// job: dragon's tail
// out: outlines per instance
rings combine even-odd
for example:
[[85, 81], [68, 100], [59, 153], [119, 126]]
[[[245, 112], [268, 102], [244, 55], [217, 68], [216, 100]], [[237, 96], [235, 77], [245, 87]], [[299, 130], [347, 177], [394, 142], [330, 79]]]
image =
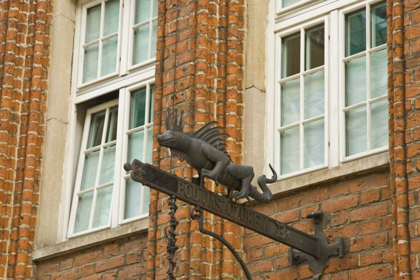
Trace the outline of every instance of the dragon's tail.
[[273, 183], [277, 181], [277, 174], [271, 164], [269, 166], [273, 174], [272, 178], [270, 179], [266, 178], [265, 174], [259, 177], [258, 178], [258, 184], [262, 190], [264, 192], [262, 193], [259, 192], [256, 187], [251, 185], [251, 190], [250, 188], [249, 196], [263, 203], [268, 204], [273, 198], [273, 196], [271, 192], [267, 186], [267, 183]]

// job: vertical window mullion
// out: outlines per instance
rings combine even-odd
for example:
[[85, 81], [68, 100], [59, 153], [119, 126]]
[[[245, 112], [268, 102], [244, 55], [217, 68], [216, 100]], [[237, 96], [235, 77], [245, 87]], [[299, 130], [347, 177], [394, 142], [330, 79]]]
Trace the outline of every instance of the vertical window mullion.
[[372, 45], [371, 42], [371, 23], [370, 25], [371, 13], [370, 6], [371, 5], [367, 4], [366, 9], [366, 76], [367, 74], [366, 81], [366, 103], [367, 109], [366, 107], [367, 117], [367, 126], [366, 124], [367, 130], [367, 151], [371, 151], [371, 106], [370, 102], [371, 92], [371, 77], [370, 64], [371, 66], [370, 59], [370, 50]]
[[302, 123], [304, 120], [304, 77], [302, 73], [305, 71], [305, 45], [306, 41], [305, 36], [305, 30], [301, 27], [300, 34], [300, 77], [299, 75], [300, 82], [300, 90], [299, 94], [300, 100], [300, 128], [299, 126], [300, 132], [300, 137], [299, 141], [300, 145], [300, 156], [299, 154], [300, 162], [300, 170], [304, 169], [304, 127]]

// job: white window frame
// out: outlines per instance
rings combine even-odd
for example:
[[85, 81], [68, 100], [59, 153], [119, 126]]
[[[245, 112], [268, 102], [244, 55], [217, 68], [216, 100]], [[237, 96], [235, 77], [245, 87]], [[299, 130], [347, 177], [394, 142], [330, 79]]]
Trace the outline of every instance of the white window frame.
[[[73, 69], [77, 69], [78, 75], [72, 75], [77, 82], [74, 86], [77, 88], [77, 95], [81, 95], [91, 91], [91, 89], [103, 83], [110, 83], [123, 80], [131, 77], [139, 72], [149, 72], [154, 67], [155, 57], [150, 57], [151, 53], [152, 35], [152, 29], [149, 32], [149, 59], [142, 63], [135, 65], [131, 65], [133, 50], [132, 22], [134, 21], [134, 14], [133, 7], [135, 7], [135, 0], [120, 0], [120, 12], [118, 36], [117, 61], [116, 72], [100, 77], [88, 82], [84, 83], [83, 82], [84, 51], [83, 47], [85, 39], [85, 33], [87, 14], [87, 9], [100, 4], [104, 5], [107, 0], [80, 0], [76, 10], [76, 24], [75, 33], [74, 56], [76, 58], [73, 64]], [[157, 21], [157, 16], [149, 19], [151, 29], [153, 21]], [[151, 12], [153, 12], [153, 0], [151, 0]], [[101, 23], [103, 23], [104, 14], [101, 14]], [[102, 28], [103, 24], [101, 24], [101, 29], [100, 38], [102, 38]], [[102, 54], [98, 53], [98, 58]], [[110, 35], [103, 38], [108, 38]]]
[[87, 148], [92, 115], [103, 110], [106, 110], [102, 140], [100, 146], [101, 153], [98, 160], [97, 175], [99, 178], [103, 156], [103, 152], [104, 148], [115, 144], [116, 148], [115, 161], [119, 163], [118, 159], [122, 157], [120, 155], [121, 145], [120, 141], [121, 129], [118, 125], [117, 132], [117, 139], [108, 143], [104, 143], [105, 139], [104, 138], [107, 131], [109, 117], [108, 113], [110, 107], [118, 106], [118, 120], [122, 115], [121, 107], [118, 103], [118, 99], [115, 99], [99, 105], [87, 110], [85, 121], [82, 141], [79, 158], [79, 162], [77, 170], [77, 174], [72, 204], [72, 208], [70, 220], [69, 234], [69, 238], [78, 236], [108, 228], [111, 226], [111, 212], [115, 199], [113, 194], [111, 201], [109, 219], [107, 224], [103, 226], [92, 228], [93, 218], [97, 195], [98, 190], [106, 187], [113, 186], [113, 193], [114, 193], [117, 180], [117, 175], [118, 173], [114, 167], [114, 181], [99, 187], [97, 182], [95, 183], [90, 215], [88, 230], [74, 233], [75, 222], [77, 214], [79, 200], [79, 196], [85, 193], [91, 192], [91, 189], [80, 191], [82, 180], [84, 173], [85, 153], [95, 148]]
[[[128, 64], [129, 66], [128, 71], [132, 71], [137, 69], [145, 65], [150, 65], [148, 64], [154, 63], [155, 59], [151, 56], [152, 52], [151, 45], [152, 47], [153, 26], [153, 22], [157, 22], [158, 16], [153, 16], [154, 10], [159, 8], [154, 6], [154, 2], [155, 1], [151, 0], [150, 13], [151, 17], [147, 20], [136, 24], [134, 24], [135, 19], [135, 15], [136, 1], [132, 0], [130, 6], [130, 22], [129, 41]], [[149, 24], [149, 36], [148, 55], [149, 59], [137, 64], [133, 64], [134, 39], [134, 30], [139, 27], [147, 24]]]
[[[371, 104], [387, 99], [387, 94], [375, 98], [371, 98], [371, 86], [370, 88], [371, 81], [370, 77], [371, 73], [370, 64], [370, 57], [372, 53], [387, 49], [387, 44], [386, 43], [380, 46], [371, 48], [371, 6], [383, 2], [382, 0], [375, 0], [356, 4], [350, 7], [340, 10], [339, 19], [339, 24], [341, 32], [339, 32], [340, 40], [340, 77], [339, 81], [340, 89], [339, 91], [340, 95], [340, 122], [341, 126], [340, 133], [340, 161], [345, 162], [384, 152], [389, 149], [389, 145], [371, 150]], [[346, 156], [346, 134], [345, 113], [353, 109], [362, 107], [366, 105], [367, 116], [366, 120], [367, 136], [367, 151], [350, 156]], [[345, 62], [361, 57], [366, 57], [366, 101], [362, 102], [346, 107], [345, 102], [345, 92], [346, 88], [345, 73]], [[346, 57], [346, 14], [365, 9], [366, 15], [366, 50], [350, 56]]]
[[[112, 78], [119, 75], [120, 70], [121, 54], [120, 56], [121, 48], [121, 44], [122, 30], [123, 1], [120, 1], [119, 14], [119, 25], [117, 37], [118, 37], [118, 44], [116, 57], [117, 57], [116, 71], [104, 76], [100, 76], [102, 55], [102, 41], [105, 39], [110, 38], [115, 36], [115, 33], [102, 37], [104, 24], [105, 4], [106, 0], [95, 0], [95, 1], [84, 4], [81, 5], [81, 18], [79, 44], [79, 64], [78, 73], [80, 73], [78, 76], [78, 83], [79, 87], [92, 85], [101, 81]], [[83, 83], [84, 65], [84, 47], [94, 44], [95, 42], [99, 42], [98, 61], [98, 77], [90, 82]], [[101, 23], [100, 30], [99, 39], [93, 41], [85, 44], [86, 30], [87, 10], [99, 4], [101, 5]]]
[[[325, 73], [325, 78], [328, 82], [328, 96], [325, 100], [326, 112], [328, 123], [326, 131], [329, 135], [325, 138], [328, 145], [326, 150], [328, 154], [325, 159], [326, 163], [324, 167], [319, 167], [315, 169], [306, 169], [279, 176], [278, 181], [298, 176], [324, 168], [336, 167], [347, 162], [387, 152], [388, 146], [348, 157], [342, 157], [345, 151], [343, 107], [344, 88], [342, 80], [344, 76], [343, 65], [345, 42], [344, 30], [345, 26], [345, 19], [344, 14], [360, 9], [369, 5], [374, 5], [384, 1], [378, 0], [363, 1], [357, 0], [348, 0], [304, 1], [279, 10], [279, 0], [270, 1], [269, 24], [267, 31], [267, 78], [268, 82], [267, 87], [267, 146], [266, 167], [268, 171], [268, 164], [274, 162], [274, 168], [280, 175], [280, 158], [279, 149], [280, 141], [278, 131], [278, 124], [280, 120], [279, 101], [280, 84], [278, 82], [280, 78], [279, 64], [281, 51], [281, 42], [280, 38], [294, 33], [303, 26], [309, 26], [325, 16], [325, 31], [328, 35], [328, 42], [325, 46], [328, 50], [328, 55], [325, 56], [325, 66], [329, 74]], [[382, 46], [373, 50], [385, 48]]]
[[[329, 135], [328, 131], [329, 115], [328, 111], [329, 81], [329, 43], [328, 39], [329, 33], [329, 21], [328, 17], [323, 16], [280, 32], [276, 33], [276, 51], [275, 60], [277, 65], [282, 65], [282, 38], [295, 34], [300, 33], [300, 72], [282, 79], [281, 67], [276, 67], [275, 74], [275, 92], [274, 96], [275, 118], [274, 155], [280, 155], [280, 132], [291, 128], [299, 126], [300, 152], [300, 170], [285, 174], [279, 176], [279, 180], [328, 167], [329, 162], [328, 153], [328, 147]], [[322, 164], [308, 168], [303, 168], [304, 156], [304, 125], [324, 118], [324, 164]], [[304, 120], [304, 77], [320, 70], [324, 69], [324, 114], [319, 116]], [[281, 99], [281, 83], [294, 80], [298, 77], [299, 81], [300, 95], [300, 113], [299, 121], [282, 127], [280, 122], [281, 120], [281, 109], [280, 105]], [[324, 24], [324, 65], [302, 72], [302, 69], [305, 69], [305, 48], [306, 50], [305, 30]], [[280, 156], [274, 156], [274, 165], [277, 172], [281, 175], [281, 163]]]

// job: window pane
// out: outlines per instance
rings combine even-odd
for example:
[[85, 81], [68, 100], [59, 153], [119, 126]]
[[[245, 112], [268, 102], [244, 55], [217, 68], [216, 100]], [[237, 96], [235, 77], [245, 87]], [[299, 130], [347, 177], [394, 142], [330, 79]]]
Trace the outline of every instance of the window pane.
[[135, 24], [142, 22], [146, 20], [150, 19], [150, 8], [151, 0], [136, 0], [135, 17]]
[[84, 168], [81, 186], [81, 190], [89, 189], [94, 187], [96, 182], [96, 178], [98, 166], [100, 150], [98, 150], [92, 152], [85, 156]]
[[115, 162], [116, 145], [114, 145], [104, 149], [102, 162], [101, 173], [99, 180], [99, 185], [101, 185], [112, 182], [114, 180]]
[[324, 149], [325, 145], [324, 136], [325, 135], [324, 130], [324, 121], [323, 119], [304, 125], [304, 168], [307, 168], [319, 165], [324, 163]]
[[88, 82], [97, 78], [98, 72], [97, 74], [98, 68], [98, 62], [99, 44], [97, 43], [84, 48], [84, 57], [83, 78], [83, 83], [84, 83]]
[[300, 86], [299, 79], [297, 79], [284, 83], [281, 87], [281, 125], [283, 126], [294, 123], [299, 121], [300, 117], [299, 112], [300, 114]]
[[298, 34], [287, 37], [283, 39], [282, 48], [282, 77], [284, 78], [296, 74], [300, 72], [300, 35]]
[[282, 8], [284, 8], [291, 5], [299, 2], [299, 0], [283, 0], [282, 3]]
[[146, 24], [135, 29], [134, 32], [134, 39], [133, 60], [133, 65], [140, 63], [147, 60], [149, 57], [148, 53], [149, 35], [149, 24]]
[[149, 123], [151, 123], [153, 122], [154, 106], [154, 99], [155, 87], [153, 84], [150, 88], [150, 100], [149, 107], [150, 105], [149, 110]]
[[112, 186], [101, 189], [100, 188], [97, 192], [97, 196], [96, 200], [94, 216], [93, 221], [93, 228], [107, 225], [109, 220], [109, 216], [111, 204], [112, 192], [113, 188]]
[[152, 164], [152, 159], [153, 141], [153, 127], [149, 127], [151, 128], [148, 128], [147, 142], [146, 159], [146, 163]]
[[105, 12], [103, 36], [106, 36], [113, 33], [118, 32], [119, 24], [119, 11], [120, 1], [118, 0], [108, 0], [105, 4]]
[[78, 206], [75, 222], [74, 229], [74, 233], [80, 232], [88, 229], [89, 227], [90, 214], [91, 210], [93, 196], [93, 192], [89, 192], [84, 194], [79, 197]]
[[346, 16], [346, 52], [347, 56], [349, 56], [366, 50], [366, 14], [365, 10], [362, 10]]
[[143, 161], [144, 161], [143, 156], [144, 135], [144, 130], [137, 132], [136, 132], [130, 135], [129, 136], [129, 153], [128, 157], [130, 163], [133, 159], [137, 159]]
[[92, 113], [90, 129], [89, 133], [88, 142], [87, 148], [89, 148], [97, 146], [101, 144], [102, 140], [102, 136], [104, 127], [105, 117], [106, 110], [104, 110], [93, 114]]
[[299, 127], [297, 127], [284, 131], [280, 132], [281, 150], [281, 174], [285, 174], [290, 173], [296, 171], [300, 169], [300, 163], [299, 151], [300, 147], [299, 143]]
[[387, 49], [385, 49], [378, 52], [372, 53], [370, 58], [371, 66], [371, 98], [380, 97], [378, 96], [386, 95], [387, 93]]
[[149, 213], [150, 196], [150, 188], [145, 186], [144, 193], [143, 209], [143, 213]]
[[153, 0], [153, 17], [157, 17], [158, 15], [158, 0]]
[[118, 36], [116, 36], [103, 41], [102, 58], [101, 72], [101, 76], [103, 76], [116, 72], [117, 58]]
[[126, 219], [140, 215], [140, 205], [142, 197], [142, 191], [141, 193], [142, 186], [140, 183], [132, 181], [130, 177], [129, 179], [126, 180], [125, 207], [124, 218]]
[[157, 36], [157, 21], [153, 21], [152, 25], [152, 29], [151, 46], [151, 56], [152, 58], [156, 56], [156, 52], [157, 50], [156, 46]]
[[145, 120], [146, 100], [146, 88], [142, 88], [133, 92], [131, 97], [130, 124], [130, 129], [133, 128], [141, 126], [145, 124]]
[[107, 135], [107, 141], [105, 142], [110, 142], [116, 140], [117, 136], [118, 115], [118, 106], [113, 106], [115, 107], [110, 108], [109, 118], [108, 122]]
[[367, 150], [367, 133], [366, 122], [367, 124], [366, 115], [366, 108], [367, 107], [363, 106], [350, 111], [346, 113], [346, 156], [349, 156], [363, 152]]
[[86, 30], [85, 43], [86, 43], [90, 42], [99, 38], [100, 27], [101, 15], [101, 4], [98, 5], [87, 9]]
[[346, 106], [350, 106], [361, 102], [366, 101], [366, 57], [364, 56], [359, 58], [351, 60], [345, 64], [346, 91]]
[[324, 26], [320, 27], [317, 27], [313, 29], [306, 31], [306, 42], [305, 46], [306, 50], [306, 70], [318, 67], [324, 65]]
[[371, 148], [374, 149], [386, 146], [388, 145], [388, 103], [387, 99], [371, 104]]
[[305, 76], [304, 81], [305, 82], [304, 89], [304, 118], [307, 119], [318, 116], [324, 114], [324, 95], [325, 97], [324, 88], [324, 70]]
[[380, 4], [372, 7], [371, 23], [372, 33], [371, 31], [372, 37], [372, 47], [375, 47], [386, 43], [387, 41], [387, 24], [386, 7], [386, 3], [382, 3]]

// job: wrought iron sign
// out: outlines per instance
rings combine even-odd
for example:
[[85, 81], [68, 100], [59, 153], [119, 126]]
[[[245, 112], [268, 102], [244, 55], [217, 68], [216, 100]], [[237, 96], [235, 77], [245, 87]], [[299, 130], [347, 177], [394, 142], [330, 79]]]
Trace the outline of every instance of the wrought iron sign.
[[[248, 269], [233, 247], [220, 236], [204, 229], [202, 210], [207, 211], [291, 247], [289, 251], [289, 260], [293, 266], [307, 260], [314, 274], [314, 279], [319, 279], [328, 262], [329, 257], [333, 255], [344, 256], [344, 242], [343, 238], [337, 238], [329, 245], [327, 236], [323, 232], [323, 216], [321, 212], [310, 213], [307, 218], [313, 218], [315, 223], [315, 235], [310, 235], [251, 209], [237, 202], [238, 199], [244, 198], [248, 199], [252, 198], [263, 203], [269, 203], [273, 197], [266, 184], [276, 182], [277, 177], [276, 173], [272, 167], [273, 176], [270, 180], [263, 175], [258, 178], [258, 184], [264, 192], [260, 193], [251, 183], [254, 175], [253, 168], [249, 166], [243, 166], [232, 163], [225, 150], [226, 145], [223, 139], [226, 135], [218, 132], [223, 128], [216, 126], [218, 122], [210, 122], [197, 132], [183, 133], [182, 124], [182, 111], [179, 117], [175, 111], [175, 116], [166, 112], [166, 125], [167, 131], [157, 137], [160, 145], [171, 149], [171, 154], [187, 161], [200, 174], [200, 178], [192, 183], [148, 164], [135, 160], [124, 165], [125, 169], [131, 172], [131, 179], [171, 196], [171, 217], [168, 247], [170, 266], [168, 273], [170, 279], [174, 279], [173, 270], [176, 264], [173, 259], [174, 252], [177, 248], [175, 244], [175, 228], [177, 223], [173, 216], [176, 210], [175, 198], [196, 206], [191, 212], [192, 219], [198, 219], [200, 223], [200, 231], [216, 238], [229, 248], [240, 263], [248, 279], [252, 279]], [[207, 190], [203, 185], [203, 177], [222, 183], [227, 187], [229, 193], [225, 196]]]

